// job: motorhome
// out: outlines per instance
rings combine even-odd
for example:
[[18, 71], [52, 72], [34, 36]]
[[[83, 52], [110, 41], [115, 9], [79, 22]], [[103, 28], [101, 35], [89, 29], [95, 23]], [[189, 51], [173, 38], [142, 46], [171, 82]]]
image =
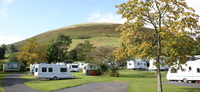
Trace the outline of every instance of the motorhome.
[[62, 65], [50, 64], [35, 64], [34, 74], [35, 78], [38, 78], [36, 79], [41, 78], [53, 79], [55, 80], [65, 78], [73, 78], [73, 77], [70, 71], [67, 67], [66, 65]]
[[71, 63], [73, 64], [67, 64], [67, 66], [71, 72], [78, 72], [79, 70], [79, 65], [75, 63]]
[[186, 64], [181, 64], [181, 67], [178, 67], [178, 65], [175, 65], [171, 67], [170, 68], [168, 71], [167, 76], [166, 74], [166, 79], [169, 80], [182, 81], [188, 83], [186, 82], [191, 83], [194, 81], [196, 82], [200, 81], [200, 58], [197, 59], [192, 61], [187, 61]]
[[[151, 59], [149, 60], [149, 70], [157, 70], [157, 68], [155, 64], [156, 61], [155, 59]], [[160, 70], [162, 70], [162, 71], [167, 71], [169, 67], [168, 65], [162, 63], [166, 62], [163, 60], [159, 62], [161, 63], [161, 65], [160, 65]], [[162, 64], [163, 64], [163, 65]]]
[[127, 62], [127, 69], [132, 70], [130, 69], [137, 70], [143, 70], [147, 68], [147, 65], [145, 60], [139, 59], [132, 59], [128, 61]]

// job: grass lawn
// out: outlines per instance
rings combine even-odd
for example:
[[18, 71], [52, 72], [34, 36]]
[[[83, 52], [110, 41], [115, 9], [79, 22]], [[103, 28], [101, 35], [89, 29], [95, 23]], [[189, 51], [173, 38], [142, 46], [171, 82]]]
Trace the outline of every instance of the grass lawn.
[[[129, 87], [129, 92], [156, 92], [157, 90], [157, 80], [156, 73], [154, 72], [141, 71], [133, 70], [120, 70], [120, 77], [99, 76], [86, 76], [84, 75], [80, 72], [72, 72], [73, 76], [76, 76], [77, 79], [58, 80], [55, 81], [51, 80], [33, 81], [27, 82], [24, 84], [34, 89], [40, 90], [43, 91], [49, 91], [61, 89], [80, 85], [93, 82], [103, 82], [122, 83], [128, 83]], [[163, 84], [163, 91], [166, 92], [199, 92], [200, 90], [200, 89], [179, 86], [167, 84]], [[166, 72], [162, 72], [162, 77], [163, 81], [167, 81], [165, 78]], [[23, 76], [20, 78], [27, 78], [29, 79], [34, 77], [32, 76]]]

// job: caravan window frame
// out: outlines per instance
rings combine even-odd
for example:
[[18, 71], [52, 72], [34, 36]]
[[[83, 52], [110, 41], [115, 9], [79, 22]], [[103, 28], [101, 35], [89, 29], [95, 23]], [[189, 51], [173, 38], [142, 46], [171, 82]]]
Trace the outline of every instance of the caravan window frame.
[[67, 68], [60, 68], [60, 72], [67, 72]]
[[200, 73], [200, 68], [197, 68], [197, 73]]
[[42, 67], [42, 72], [47, 72], [47, 68], [46, 67]]
[[48, 72], [53, 72], [53, 68], [49, 67], [51, 68], [48, 68]]

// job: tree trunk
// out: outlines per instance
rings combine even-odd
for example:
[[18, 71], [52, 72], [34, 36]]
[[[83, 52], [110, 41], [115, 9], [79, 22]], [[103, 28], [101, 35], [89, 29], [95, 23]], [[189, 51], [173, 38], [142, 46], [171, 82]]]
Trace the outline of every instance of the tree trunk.
[[157, 84], [158, 92], [163, 92], [162, 85], [162, 78], [160, 70], [160, 65], [157, 65]]

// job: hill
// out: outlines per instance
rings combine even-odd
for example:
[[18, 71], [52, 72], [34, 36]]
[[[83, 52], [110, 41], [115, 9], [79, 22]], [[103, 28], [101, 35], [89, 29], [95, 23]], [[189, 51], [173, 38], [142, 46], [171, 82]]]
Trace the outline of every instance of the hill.
[[[120, 36], [120, 32], [116, 32], [115, 29], [121, 24], [105, 23], [86, 23], [82, 24], [78, 24], [70, 26], [60, 28], [49, 31], [46, 32], [38, 35], [34, 36], [37, 40], [38, 42], [47, 44], [48, 43], [52, 41], [54, 39], [60, 34], [64, 34], [69, 36], [73, 39], [73, 43], [71, 45], [71, 49], [75, 47], [78, 43], [81, 43], [85, 41], [85, 40], [89, 40], [90, 42], [96, 46], [110, 45], [115, 46], [119, 46], [119, 42], [118, 41]], [[26, 40], [21, 41], [13, 44], [17, 47], [21, 47], [19, 46], [23, 45]], [[83, 39], [85, 37], [88, 39]]]

